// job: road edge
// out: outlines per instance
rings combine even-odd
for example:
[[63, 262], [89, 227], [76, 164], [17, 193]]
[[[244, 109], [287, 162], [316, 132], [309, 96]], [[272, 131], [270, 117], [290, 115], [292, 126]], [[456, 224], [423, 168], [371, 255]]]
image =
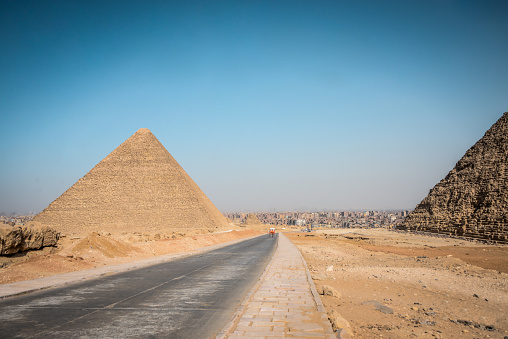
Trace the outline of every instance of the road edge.
[[[307, 264], [303, 256], [297, 246], [293, 244], [296, 247], [304, 265], [306, 271], [307, 279], [309, 283], [312, 295], [313, 295], [318, 311], [322, 314], [321, 318], [325, 324], [325, 330], [327, 335], [331, 335], [335, 336], [337, 334], [333, 330], [332, 326], [329, 319], [325, 308], [321, 300], [316, 288], [310, 272], [308, 268]], [[291, 240], [288, 238], [289, 242]]]
[[229, 333], [235, 324], [236, 320], [240, 318], [253, 295], [258, 289], [263, 279], [267, 275], [268, 270], [272, 263], [276, 253], [279, 248], [279, 241], [280, 237], [277, 234], [277, 241], [276, 248], [273, 252], [269, 262], [267, 264], [263, 272], [256, 283], [247, 294], [238, 307], [228, 322], [224, 325], [215, 338], [218, 339], [224, 339]]
[[112, 274], [114, 274], [149, 266], [207, 252], [265, 235], [263, 234], [244, 238], [237, 239], [222, 243], [206, 246], [187, 252], [172, 253], [127, 263], [76, 271], [49, 276], [41, 278], [10, 283], [0, 285], [0, 300], [50, 288], [59, 287]]

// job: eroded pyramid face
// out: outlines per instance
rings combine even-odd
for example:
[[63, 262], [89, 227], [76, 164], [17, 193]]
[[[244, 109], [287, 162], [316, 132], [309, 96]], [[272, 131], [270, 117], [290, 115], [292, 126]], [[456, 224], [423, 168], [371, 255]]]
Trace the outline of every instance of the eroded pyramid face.
[[407, 218], [401, 228], [411, 230], [417, 230], [434, 232], [504, 241], [508, 241], [508, 111], [484, 134], [486, 135], [470, 148], [443, 180], [437, 184]]
[[171, 155], [148, 129], [140, 129], [105, 158], [44, 210], [34, 218], [34, 223], [50, 226], [65, 234], [89, 233], [93, 231], [120, 231], [128, 229], [130, 231], [161, 231], [173, 229], [203, 228], [208, 229], [226, 226], [227, 222], [223, 216]]

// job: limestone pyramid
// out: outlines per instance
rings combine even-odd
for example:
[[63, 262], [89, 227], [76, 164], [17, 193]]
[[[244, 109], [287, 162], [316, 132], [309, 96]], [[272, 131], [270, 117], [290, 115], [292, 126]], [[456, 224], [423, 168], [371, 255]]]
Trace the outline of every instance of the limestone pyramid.
[[244, 225], [261, 225], [261, 222], [255, 214], [248, 214], [244, 222]]
[[177, 229], [204, 228], [208, 229], [226, 227], [228, 223], [224, 217], [153, 134], [147, 129], [140, 129], [112, 152], [33, 219], [33, 224], [50, 226], [65, 234], [89, 233], [93, 231], [108, 231], [112, 232], [125, 230], [144, 231], [165, 231]]
[[508, 112], [506, 112], [485, 134], [476, 144], [469, 149], [447, 176], [438, 183], [407, 218], [399, 228], [410, 230], [417, 230], [502, 241], [508, 241]]

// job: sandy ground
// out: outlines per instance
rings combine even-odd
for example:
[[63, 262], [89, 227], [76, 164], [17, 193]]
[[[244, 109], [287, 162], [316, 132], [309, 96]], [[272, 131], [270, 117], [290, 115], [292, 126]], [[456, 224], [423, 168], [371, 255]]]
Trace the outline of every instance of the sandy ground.
[[167, 235], [161, 234], [129, 233], [118, 234], [102, 233], [92, 233], [86, 236], [66, 237], [61, 238], [57, 247], [50, 247], [35, 251], [31, 251], [9, 256], [0, 256], [0, 284], [22, 281], [91, 268], [130, 262], [165, 254], [189, 251], [199, 248], [264, 233], [264, 227], [258, 229], [240, 229], [217, 233], [210, 233], [206, 231], [198, 230], [171, 233]]
[[[336, 230], [322, 230], [310, 233], [290, 232], [285, 233], [297, 246], [305, 258], [318, 289], [325, 285], [331, 286], [340, 292], [340, 297], [322, 296], [322, 300], [328, 311], [334, 309], [349, 321], [356, 338], [505, 338], [508, 334], [508, 246], [489, 246], [453, 239], [446, 239], [399, 233], [383, 230], [340, 229]], [[188, 251], [198, 248], [267, 232], [268, 227], [260, 226], [239, 227], [231, 232], [213, 233], [198, 230], [166, 234], [123, 233], [119, 234], [93, 233], [86, 236], [62, 238], [58, 247], [0, 257], [0, 284], [20, 281], [85, 269], [129, 262], [164, 254]]]
[[454, 239], [447, 239], [398, 233], [382, 229], [368, 230], [341, 229], [337, 230], [322, 230], [310, 233], [285, 233], [300, 250], [306, 260], [318, 290], [328, 284], [340, 293], [339, 297], [321, 296], [327, 311], [335, 309], [350, 323], [356, 338], [505, 338], [508, 334], [508, 246], [486, 246]]

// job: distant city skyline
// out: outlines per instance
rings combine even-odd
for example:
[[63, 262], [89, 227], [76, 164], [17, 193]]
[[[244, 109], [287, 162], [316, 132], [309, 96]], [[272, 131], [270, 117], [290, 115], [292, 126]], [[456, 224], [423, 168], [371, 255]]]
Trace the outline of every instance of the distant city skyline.
[[316, 3], [297, 1], [155, 1], [149, 2], [69, 1], [11, 1], [0, 4], [0, 127], [0, 211], [23, 213], [42, 210], [140, 128], [149, 128], [221, 212], [387, 210], [413, 209], [454, 166], [464, 153], [508, 110], [508, 38], [508, 3], [499, 1], [428, 1], [424, 2], [322, 1]]

